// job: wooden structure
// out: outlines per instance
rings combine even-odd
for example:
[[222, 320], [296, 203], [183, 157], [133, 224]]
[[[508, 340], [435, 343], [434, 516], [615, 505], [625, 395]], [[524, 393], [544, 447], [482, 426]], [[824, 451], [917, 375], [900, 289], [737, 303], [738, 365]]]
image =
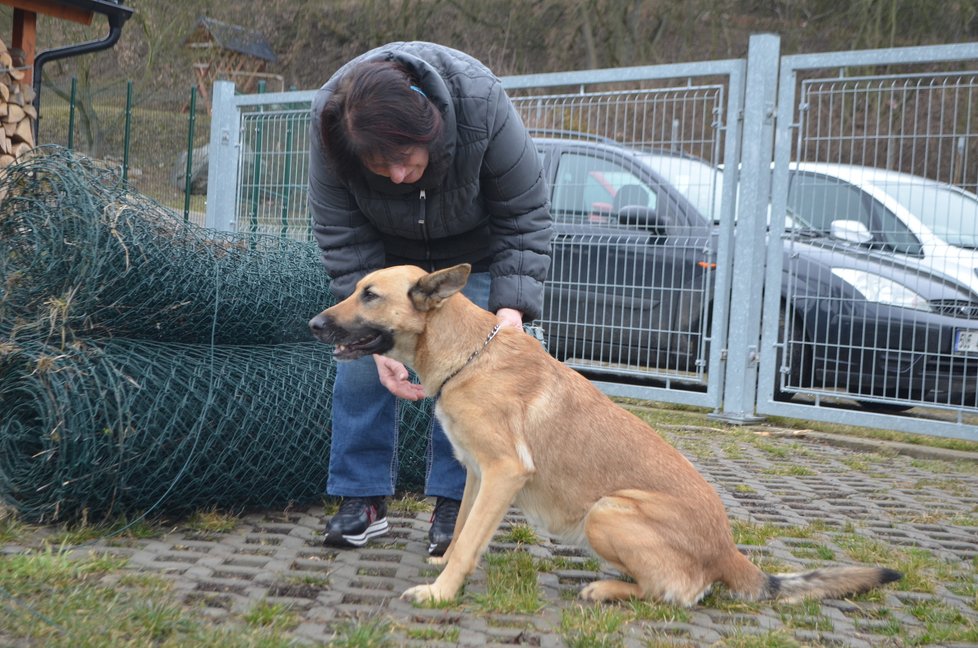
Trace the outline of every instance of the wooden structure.
[[40, 13], [84, 24], [91, 24], [94, 12], [60, 4], [52, 0], [0, 0], [0, 4], [14, 7], [11, 43], [9, 47], [0, 39], [0, 142], [0, 168], [7, 166], [34, 146], [33, 124], [37, 116], [33, 103], [33, 66], [36, 53], [36, 35], [37, 15]]
[[209, 112], [211, 107], [210, 91], [215, 80], [231, 80], [239, 92], [251, 93], [256, 91], [258, 82], [263, 79], [277, 81], [279, 86], [273, 90], [284, 90], [282, 76], [267, 72], [268, 65], [275, 62], [277, 58], [268, 42], [257, 32], [202, 16], [197, 22], [195, 29], [185, 42], [186, 46], [193, 50], [194, 66], [198, 96], [204, 100]]
[[94, 10], [72, 2], [62, 2], [55, 0], [0, 0], [0, 4], [14, 7], [11, 50], [15, 66], [24, 68], [25, 75], [23, 82], [28, 85], [33, 85], [33, 68], [36, 52], [37, 15], [42, 14], [87, 25], [92, 23]]
[[[0, 155], [0, 167], [6, 166], [35, 145], [38, 110], [41, 68], [46, 61], [78, 55], [111, 47], [118, 39], [123, 24], [132, 13], [132, 9], [112, 0], [0, 0], [0, 4], [14, 7], [11, 44], [9, 49], [0, 39]], [[41, 14], [90, 26], [96, 13], [106, 15], [110, 28], [109, 36], [101, 40], [49, 50], [36, 54], [37, 15]]]
[[14, 64], [14, 59], [4, 42], [0, 39], [0, 168], [8, 166], [27, 151], [31, 150], [35, 144], [34, 129], [37, 113], [33, 104], [33, 87], [24, 81], [29, 75], [22, 65]]

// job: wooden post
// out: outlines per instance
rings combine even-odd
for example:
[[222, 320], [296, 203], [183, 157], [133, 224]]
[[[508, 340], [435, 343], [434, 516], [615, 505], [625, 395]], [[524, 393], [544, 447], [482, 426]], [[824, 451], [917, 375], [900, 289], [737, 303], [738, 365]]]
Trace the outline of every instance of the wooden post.
[[33, 68], [36, 52], [36, 35], [37, 13], [19, 8], [15, 8], [13, 14], [12, 45], [12, 52], [15, 66], [25, 68], [25, 75], [22, 80], [25, 85], [33, 86]]

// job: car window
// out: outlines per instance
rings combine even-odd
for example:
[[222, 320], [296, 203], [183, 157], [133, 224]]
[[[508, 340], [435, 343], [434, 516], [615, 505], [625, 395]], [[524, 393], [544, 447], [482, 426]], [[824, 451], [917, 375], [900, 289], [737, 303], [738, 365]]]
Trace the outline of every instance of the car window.
[[657, 192], [628, 169], [616, 162], [578, 153], [569, 152], [561, 154], [558, 164], [553, 193], [552, 210], [555, 221], [569, 223], [614, 223], [618, 212], [624, 206], [640, 206], [655, 209], [657, 202]]
[[868, 246], [904, 254], [921, 255], [922, 245], [905, 224], [879, 202], [858, 187], [840, 179], [804, 172], [792, 172], [790, 181], [788, 200], [788, 210], [796, 219], [806, 222], [811, 228], [827, 233], [831, 230], [831, 222], [838, 220], [853, 220], [863, 224], [874, 238]]
[[686, 198], [704, 218], [714, 222], [719, 222], [721, 210], [721, 202], [723, 183], [723, 171], [702, 160], [663, 154], [643, 154], [642, 158], [653, 170], [662, 176]]
[[978, 235], [975, 231], [975, 224], [978, 220], [978, 196], [951, 186], [928, 182], [882, 182], [878, 185], [912, 213], [937, 236], [950, 244], [974, 249], [978, 247]]

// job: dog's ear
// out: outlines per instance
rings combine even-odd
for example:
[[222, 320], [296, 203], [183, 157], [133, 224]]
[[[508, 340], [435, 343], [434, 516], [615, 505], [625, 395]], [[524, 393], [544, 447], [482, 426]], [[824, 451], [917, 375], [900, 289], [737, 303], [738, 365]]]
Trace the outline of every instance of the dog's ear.
[[462, 264], [436, 271], [421, 277], [409, 291], [409, 296], [415, 308], [422, 312], [431, 310], [438, 307], [446, 299], [461, 290], [465, 285], [471, 270], [471, 264]]

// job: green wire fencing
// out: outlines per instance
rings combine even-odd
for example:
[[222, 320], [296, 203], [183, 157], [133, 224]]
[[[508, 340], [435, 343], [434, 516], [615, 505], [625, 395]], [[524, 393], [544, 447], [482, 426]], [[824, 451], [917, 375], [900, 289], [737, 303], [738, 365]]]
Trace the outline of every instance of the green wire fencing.
[[[156, 510], [177, 513], [209, 507], [234, 508], [284, 505], [322, 495], [328, 468], [332, 387], [335, 369], [330, 347], [311, 340], [307, 320], [332, 302], [316, 244], [257, 234], [232, 234], [203, 229], [131, 189], [112, 169], [60, 147], [44, 147], [0, 174], [0, 498], [31, 521], [91, 520]], [[416, 491], [423, 483], [431, 415], [428, 401], [402, 406], [399, 489]]]
[[4, 240], [2, 318], [17, 330], [34, 334], [110, 335], [167, 341], [248, 344], [311, 341], [306, 322], [329, 301], [329, 283], [315, 246], [278, 237], [219, 233], [187, 223], [153, 200], [130, 191], [114, 172], [59, 148], [10, 169], [6, 176], [7, 195], [0, 207], [0, 238]]

